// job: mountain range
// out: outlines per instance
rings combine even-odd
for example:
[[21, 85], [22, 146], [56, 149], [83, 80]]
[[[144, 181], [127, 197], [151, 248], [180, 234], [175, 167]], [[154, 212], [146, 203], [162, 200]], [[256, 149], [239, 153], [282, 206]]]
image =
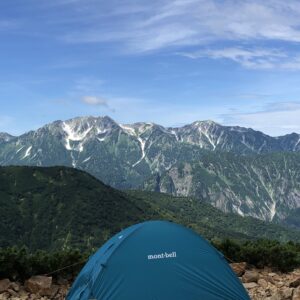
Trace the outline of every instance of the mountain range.
[[209, 239], [215, 239], [233, 238], [239, 240], [253, 240], [259, 238], [267, 238], [282, 241], [300, 241], [300, 231], [289, 229], [279, 225], [268, 223], [249, 217], [242, 217], [235, 214], [226, 214], [210, 205], [193, 198], [185, 197], [175, 197], [170, 195], [141, 191], [120, 191], [106, 185], [87, 173], [76, 169], [64, 167], [0, 167], [0, 247], [17, 246], [27, 246], [32, 252], [38, 249], [51, 250], [74, 247], [84, 249], [97, 248], [115, 233], [132, 224], [153, 219], [163, 219], [179, 223], [192, 228]]
[[243, 216], [250, 216], [269, 221], [285, 221], [300, 205], [300, 135], [295, 133], [279, 137], [272, 137], [256, 130], [234, 126], [223, 126], [212, 121], [198, 121], [182, 127], [174, 128], [165, 127], [152, 123], [119, 124], [107, 116], [105, 117], [80, 117], [65, 121], [57, 121], [19, 136], [14, 137], [6, 133], [0, 134], [0, 165], [54, 166], [59, 165], [74, 167], [88, 172], [107, 184], [119, 189], [140, 189], [169, 193], [175, 196], [191, 196], [201, 201], [205, 201], [226, 212], [238, 213]]

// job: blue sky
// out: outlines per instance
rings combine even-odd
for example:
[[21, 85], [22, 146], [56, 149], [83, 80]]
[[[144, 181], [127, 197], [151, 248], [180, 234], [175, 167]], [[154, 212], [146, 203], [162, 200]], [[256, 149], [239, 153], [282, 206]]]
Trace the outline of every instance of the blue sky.
[[0, 55], [0, 131], [19, 134], [55, 120], [87, 115], [108, 115], [120, 123], [130, 123], [140, 121], [151, 121], [167, 126], [179, 126], [198, 120], [211, 119], [225, 125], [239, 125], [260, 130], [271, 135], [280, 135], [300, 130], [300, 2], [292, 0], [250, 0], [167, 0], [154, 1], [136, 0], [96, 0], [2, 0], [0, 4], [0, 36], [1, 40]]

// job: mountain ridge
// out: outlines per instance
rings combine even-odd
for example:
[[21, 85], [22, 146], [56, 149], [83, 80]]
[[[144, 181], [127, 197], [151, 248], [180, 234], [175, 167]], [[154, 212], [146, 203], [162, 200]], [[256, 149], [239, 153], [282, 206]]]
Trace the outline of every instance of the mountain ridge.
[[[291, 211], [300, 206], [300, 183], [292, 178], [298, 178], [299, 172], [300, 135], [294, 134], [274, 138], [256, 130], [235, 126], [223, 126], [212, 121], [197, 121], [181, 127], [165, 127], [151, 122], [139, 122], [132, 124], [119, 124], [109, 117], [89, 117], [76, 117], [65, 121], [59, 120], [17, 137], [13, 137], [0, 143], [0, 165], [16, 165], [49, 166], [61, 165], [77, 168], [88, 172], [111, 186], [120, 189], [156, 188], [153, 183], [147, 186], [148, 182], [164, 177], [168, 184], [172, 186], [171, 190], [165, 184], [158, 188], [180, 196], [193, 196], [213, 204], [224, 211], [253, 216], [264, 220], [285, 219]], [[164, 175], [173, 170], [175, 173], [183, 167], [193, 165], [193, 175], [186, 173], [185, 185], [189, 187], [190, 195], [181, 190], [182, 182], [176, 185], [174, 179]], [[276, 173], [283, 180], [277, 184], [281, 187], [280, 192], [275, 183], [279, 180], [269, 175], [270, 171]], [[220, 194], [222, 201], [216, 201], [221, 189], [223, 186], [228, 192]], [[274, 202], [277, 193], [284, 196]], [[255, 170], [250, 166], [260, 161]], [[257, 191], [253, 191], [253, 186], [257, 187]], [[286, 169], [287, 161], [290, 169]], [[247, 177], [243, 172], [251, 174]], [[280, 153], [278, 158], [274, 153]], [[291, 176], [291, 171], [295, 176]]]

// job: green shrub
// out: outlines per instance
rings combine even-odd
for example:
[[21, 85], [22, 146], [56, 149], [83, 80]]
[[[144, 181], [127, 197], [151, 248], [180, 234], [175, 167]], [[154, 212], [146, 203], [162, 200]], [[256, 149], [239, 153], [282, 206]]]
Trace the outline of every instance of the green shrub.
[[83, 253], [77, 250], [65, 250], [54, 252], [38, 251], [34, 253], [29, 253], [25, 247], [20, 248], [14, 247], [8, 248], [0, 248], [0, 278], [9, 278], [13, 280], [23, 280], [33, 275], [39, 275], [51, 273], [54, 277], [59, 275], [62, 276], [66, 275], [75, 276], [81, 269], [88, 257], [88, 253]]
[[[33, 275], [51, 274], [53, 277], [60, 276], [75, 277], [85, 263], [90, 253], [84, 252], [77, 250], [64, 250], [52, 252], [38, 251], [31, 253], [24, 247], [18, 248], [14, 246], [9, 248], [0, 248], [0, 278], [9, 278], [12, 280], [24, 280]], [[284, 272], [289, 271], [300, 266], [300, 244], [291, 242], [285, 243], [281, 243], [277, 241], [263, 240], [240, 242], [227, 239], [222, 241], [216, 241], [211, 243], [230, 261], [240, 262], [244, 261], [251, 265], [261, 268], [266, 266]]]
[[277, 241], [264, 240], [248, 241], [242, 243], [230, 240], [227, 239], [221, 242], [214, 242], [213, 244], [219, 251], [223, 253], [228, 260], [237, 262], [244, 261], [259, 268], [267, 266], [279, 271], [286, 272], [291, 270], [300, 266], [300, 244], [295, 243], [291, 242], [287, 243], [281, 243]]

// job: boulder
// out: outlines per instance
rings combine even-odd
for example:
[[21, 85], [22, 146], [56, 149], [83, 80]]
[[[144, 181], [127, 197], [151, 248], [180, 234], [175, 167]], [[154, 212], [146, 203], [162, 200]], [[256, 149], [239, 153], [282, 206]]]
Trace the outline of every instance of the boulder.
[[243, 274], [242, 279], [244, 283], [257, 282], [259, 278], [259, 275], [257, 271], [246, 271], [244, 275]]
[[282, 299], [281, 295], [277, 292], [276, 292], [268, 299], [273, 300], [282, 300]]
[[297, 278], [290, 282], [289, 286], [292, 287], [296, 288], [296, 287], [300, 286], [300, 277]]
[[12, 289], [9, 288], [7, 291], [11, 296], [17, 297], [18, 295], [18, 293]]
[[4, 279], [0, 280], [0, 293], [7, 291], [8, 288], [10, 287], [11, 283], [9, 279]]
[[282, 299], [291, 299], [293, 293], [293, 289], [289, 288], [284, 288], [286, 289], [281, 290], [281, 293]]
[[10, 294], [7, 292], [3, 292], [5, 293], [1, 293], [0, 296], [0, 300], [6, 300], [10, 298]]
[[14, 291], [19, 292], [20, 288], [19, 284], [15, 282], [12, 282], [10, 286]]
[[26, 281], [25, 282], [25, 286], [26, 290], [33, 294], [37, 294], [41, 296], [52, 294], [51, 293], [52, 277], [42, 276], [33, 276]]
[[293, 294], [292, 300], [300, 300], [300, 287], [298, 287], [294, 289]]
[[239, 263], [231, 263], [230, 265], [232, 269], [238, 277], [240, 277], [244, 274], [246, 270], [247, 264], [246, 262], [243, 262]]

